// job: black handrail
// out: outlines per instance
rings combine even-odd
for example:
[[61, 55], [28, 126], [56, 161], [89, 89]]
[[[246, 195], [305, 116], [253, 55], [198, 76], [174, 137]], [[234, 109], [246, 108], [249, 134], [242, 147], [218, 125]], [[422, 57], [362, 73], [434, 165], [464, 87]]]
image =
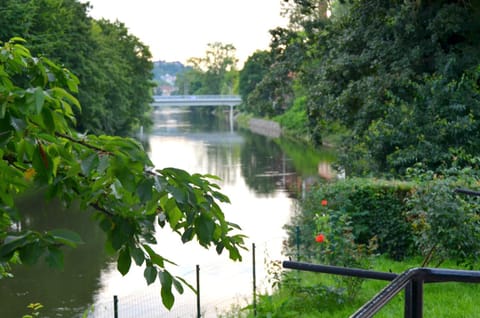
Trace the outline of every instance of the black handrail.
[[400, 292], [405, 290], [405, 306], [404, 317], [409, 318], [419, 318], [423, 317], [423, 283], [453, 282], [480, 283], [480, 271], [455, 270], [449, 269], [423, 268], [414, 268], [406, 271], [400, 275], [394, 273], [380, 272], [360, 269], [304, 263], [289, 261], [283, 261], [283, 268], [340, 275], [391, 281], [392, 282], [388, 285], [369, 301], [353, 314], [349, 318], [370, 318], [375, 314], [394, 297]]
[[480, 196], [480, 192], [478, 191], [468, 189], [458, 188], [454, 190], [454, 192], [463, 194], [476, 196]]
[[362, 269], [354, 268], [350, 268], [334, 266], [314, 264], [308, 263], [289, 261], [284, 261], [282, 264], [284, 268], [301, 270], [306, 271], [333, 274], [345, 276], [349, 276], [362, 278], [366, 278], [391, 281], [396, 278], [399, 274], [387, 272], [381, 272]]

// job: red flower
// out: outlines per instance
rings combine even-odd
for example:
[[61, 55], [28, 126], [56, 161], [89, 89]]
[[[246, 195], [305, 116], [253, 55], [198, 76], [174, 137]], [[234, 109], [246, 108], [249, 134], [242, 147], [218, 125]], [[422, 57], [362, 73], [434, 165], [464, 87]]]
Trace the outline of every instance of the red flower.
[[325, 240], [325, 235], [320, 233], [321, 234], [319, 234], [315, 237], [315, 241], [318, 243], [323, 243]]
[[323, 206], [327, 206], [328, 202], [326, 199], [324, 199], [321, 201], [321, 205]]

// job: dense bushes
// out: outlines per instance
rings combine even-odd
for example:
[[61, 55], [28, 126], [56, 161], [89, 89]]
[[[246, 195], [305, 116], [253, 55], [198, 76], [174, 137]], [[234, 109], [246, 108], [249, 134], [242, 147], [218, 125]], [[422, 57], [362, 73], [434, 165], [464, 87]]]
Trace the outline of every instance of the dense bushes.
[[[306, 258], [315, 259], [314, 254], [317, 248], [314, 238], [317, 233], [317, 227], [313, 220], [320, 213], [327, 213], [333, 217], [337, 215], [347, 215], [350, 220], [353, 235], [357, 243], [367, 244], [373, 237], [377, 238], [379, 252], [388, 254], [394, 258], [401, 258], [411, 252], [413, 244], [412, 231], [406, 220], [405, 207], [404, 203], [405, 199], [411, 192], [413, 187], [411, 183], [382, 181], [369, 179], [359, 179], [355, 178], [331, 183], [323, 184], [312, 190], [301, 204], [301, 211], [293, 217], [292, 222], [286, 227], [290, 233], [291, 246], [295, 246], [296, 234], [292, 233], [299, 227], [300, 235], [301, 249]], [[329, 209], [323, 209], [321, 204], [322, 200], [326, 200]]]
[[[462, 263], [474, 264], [477, 260], [480, 247], [480, 217], [478, 213], [480, 207], [477, 198], [454, 192], [458, 188], [479, 188], [478, 175], [470, 168], [460, 170], [452, 169], [439, 173], [415, 169], [416, 179], [408, 182], [399, 182], [371, 179], [355, 178], [322, 184], [311, 190], [301, 203], [298, 212], [286, 227], [289, 234], [286, 250], [292, 257], [310, 261], [326, 261], [321, 255], [321, 248], [314, 238], [320, 234], [325, 235], [325, 240], [333, 239], [338, 241], [340, 236], [344, 240], [351, 234], [356, 246], [367, 246], [374, 238], [378, 246], [376, 252], [398, 260], [407, 256], [422, 255], [425, 260], [423, 265], [438, 264], [447, 258]], [[344, 266], [360, 265], [348, 261]], [[331, 239], [327, 235], [335, 235]], [[328, 217], [328, 222], [322, 220]], [[336, 228], [336, 232], [329, 228]]]

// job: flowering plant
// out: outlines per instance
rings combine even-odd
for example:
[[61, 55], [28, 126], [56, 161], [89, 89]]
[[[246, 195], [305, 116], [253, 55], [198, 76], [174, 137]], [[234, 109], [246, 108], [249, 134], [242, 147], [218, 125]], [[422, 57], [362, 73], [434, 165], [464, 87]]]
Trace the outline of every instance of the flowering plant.
[[325, 242], [325, 235], [322, 233], [318, 234], [315, 238], [315, 240], [317, 243], [321, 243]]
[[[320, 202], [322, 206], [317, 212], [315, 216], [315, 221], [317, 232], [315, 239], [316, 243], [322, 243], [318, 255], [318, 261], [324, 264], [336, 266], [362, 268], [366, 268], [370, 267], [370, 259], [374, 254], [377, 247], [377, 241], [376, 236], [372, 238], [368, 245], [356, 243], [353, 235], [350, 217], [340, 209], [328, 206], [328, 201], [324, 199]], [[362, 280], [357, 278], [345, 277], [340, 277], [337, 281], [339, 286], [345, 288], [348, 298], [352, 299], [358, 290]]]

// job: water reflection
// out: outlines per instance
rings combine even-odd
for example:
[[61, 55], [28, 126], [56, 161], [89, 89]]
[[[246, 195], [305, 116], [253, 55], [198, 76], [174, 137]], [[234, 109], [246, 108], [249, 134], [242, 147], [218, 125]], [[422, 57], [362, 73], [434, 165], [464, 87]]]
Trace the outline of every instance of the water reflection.
[[[231, 131], [228, 121], [218, 120], [208, 112], [193, 112], [183, 108], [171, 108], [153, 113], [155, 125], [150, 135], [142, 141], [148, 151], [150, 158], [157, 168], [174, 167], [184, 169], [192, 173], [212, 174], [222, 178], [217, 183], [232, 202], [221, 206], [229, 221], [239, 224], [248, 238], [247, 245], [257, 244], [257, 272], [259, 291], [266, 287], [263, 258], [281, 258], [282, 241], [286, 238], [282, 227], [289, 219], [296, 196], [312, 182], [319, 179], [319, 163], [330, 161], [330, 155], [309, 150], [299, 144], [284, 140], [274, 140], [245, 131]], [[65, 260], [65, 270], [60, 272], [49, 269], [44, 265], [16, 269], [16, 280], [0, 280], [0, 317], [20, 317], [26, 312], [25, 307], [29, 302], [41, 302], [46, 307], [42, 312], [42, 317], [74, 317], [93, 304], [98, 308], [111, 301], [114, 294], [119, 295], [121, 304], [132, 308], [151, 306], [158, 308], [147, 312], [142, 316], [153, 317], [153, 311], [164, 318], [169, 315], [157, 313], [160, 305], [158, 284], [147, 288], [141, 269], [135, 266], [125, 278], [115, 270], [115, 265], [104, 254], [102, 233], [91, 221], [88, 213], [83, 213], [75, 209], [65, 209], [57, 204], [45, 205], [39, 195], [23, 200], [21, 209], [27, 213], [22, 225], [38, 229], [47, 229], [56, 227], [72, 229], [80, 233], [86, 243], [75, 250], [68, 250]], [[251, 293], [251, 252], [243, 252], [244, 259], [243, 263], [231, 263], [226, 255], [219, 256], [213, 251], [206, 250], [193, 244], [182, 245], [177, 235], [166, 229], [157, 233], [158, 250], [163, 256], [176, 261], [179, 266], [171, 269], [173, 273], [185, 277], [190, 283], [195, 284], [194, 270], [197, 263], [201, 267], [202, 301], [207, 318], [211, 317], [218, 306], [228, 307], [237, 297], [248, 298]], [[189, 308], [194, 308], [195, 295], [188, 291], [178, 301]], [[123, 307], [121, 317], [139, 317], [136, 312], [128, 313], [129, 308]], [[138, 300], [139, 295], [148, 295], [148, 301]]]
[[85, 243], [75, 249], [65, 248], [64, 267], [63, 271], [49, 268], [43, 261], [34, 266], [19, 266], [14, 269], [15, 279], [0, 279], [0, 317], [20, 317], [28, 312], [26, 306], [31, 303], [39, 302], [45, 306], [45, 315], [41, 317], [72, 317], [83, 312], [88, 304], [92, 304], [95, 292], [98, 288], [100, 272], [105, 267], [107, 259], [103, 252], [103, 246], [104, 236], [100, 229], [94, 225], [89, 212], [81, 212], [77, 206], [66, 208], [56, 202], [46, 203], [41, 192], [24, 197], [20, 200], [18, 207], [24, 217], [21, 222], [21, 227], [41, 231], [50, 230], [54, 228], [69, 228], [80, 234]]

